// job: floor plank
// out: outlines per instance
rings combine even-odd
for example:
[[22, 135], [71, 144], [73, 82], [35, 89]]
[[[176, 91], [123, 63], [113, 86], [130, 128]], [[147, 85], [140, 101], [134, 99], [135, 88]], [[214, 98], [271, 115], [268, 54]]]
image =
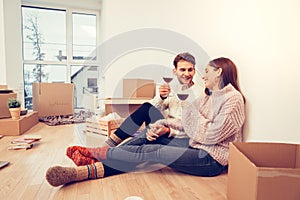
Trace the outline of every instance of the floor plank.
[[166, 200], [181, 199], [197, 200], [201, 199], [222, 200], [227, 199], [226, 194], [227, 174], [209, 178], [193, 176], [177, 172], [167, 167], [153, 172], [135, 172], [118, 175], [101, 179], [81, 182], [55, 188], [49, 185], [45, 178], [46, 170], [52, 165], [75, 166], [65, 155], [66, 148], [71, 145], [85, 145], [87, 140], [82, 132], [83, 128], [82, 124], [78, 124], [55, 126], [48, 126], [42, 123], [39, 123], [24, 134], [37, 134], [42, 136], [42, 140], [30, 150], [8, 150], [8, 146], [13, 139], [21, 136], [6, 136], [0, 139], [0, 160], [10, 161], [10, 165], [0, 170], [0, 199], [52, 199], [56, 200], [67, 199], [91, 199], [122, 200], [129, 196], [139, 196], [146, 200], [162, 199]]

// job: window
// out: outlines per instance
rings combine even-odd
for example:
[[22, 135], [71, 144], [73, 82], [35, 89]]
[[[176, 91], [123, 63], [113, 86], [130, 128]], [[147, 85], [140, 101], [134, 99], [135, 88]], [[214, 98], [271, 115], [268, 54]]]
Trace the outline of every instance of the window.
[[[74, 107], [79, 108], [83, 106], [79, 103], [85, 93], [97, 94], [98, 88], [98, 78], [97, 53], [96, 49], [97, 45], [97, 27], [98, 13], [94, 11], [88, 11], [84, 12], [70, 9], [63, 9], [25, 6], [22, 6], [22, 10], [23, 50], [24, 87], [25, 91], [25, 107], [32, 110], [32, 82], [59, 82], [74, 83], [75, 91], [75, 103]], [[90, 61], [86, 66], [87, 61]]]
[[23, 25], [23, 54], [24, 60], [35, 60], [56, 61], [58, 60], [57, 56], [61, 53], [66, 54], [66, 49], [67, 45], [66, 40], [66, 11], [62, 10], [45, 9], [39, 8], [26, 7], [22, 7]]
[[76, 60], [84, 59], [87, 60], [96, 59], [95, 51], [94, 51], [96, 47], [96, 19], [94, 15], [90, 15], [75, 13], [72, 14], [73, 20], [73, 59]]

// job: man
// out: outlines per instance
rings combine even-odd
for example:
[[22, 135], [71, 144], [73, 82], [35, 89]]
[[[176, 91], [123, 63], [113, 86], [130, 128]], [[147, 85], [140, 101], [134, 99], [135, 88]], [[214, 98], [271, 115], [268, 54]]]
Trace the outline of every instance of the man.
[[[159, 89], [159, 95], [153, 98], [150, 103], [145, 103], [129, 116], [125, 120], [117, 130], [113, 133], [109, 137], [106, 142], [110, 147], [116, 146], [129, 137], [132, 137], [135, 132], [145, 123], [148, 128], [141, 132], [139, 136], [141, 138], [147, 138], [148, 142], [150, 141], [156, 143], [168, 143], [172, 137], [186, 137], [185, 133], [177, 131], [165, 126], [157, 124], [149, 129], [149, 125], [152, 124], [161, 119], [181, 119], [181, 102], [175, 94], [171, 95], [169, 94], [173, 92], [168, 84], [163, 84]], [[200, 88], [195, 86], [193, 79], [196, 72], [195, 67], [196, 62], [194, 57], [190, 53], [184, 52], [186, 53], [181, 53], [176, 56], [173, 62], [174, 67], [173, 72], [177, 79], [180, 84], [188, 87], [190, 92], [190, 98], [194, 98], [195, 94], [200, 94]]]
[[[154, 144], [158, 144], [176, 146], [187, 146], [189, 144], [184, 142], [187, 137], [186, 133], [182, 130], [174, 129], [167, 126], [162, 123], [163, 119], [170, 121], [174, 120], [176, 123], [176, 119], [180, 121], [182, 114], [182, 108], [181, 103], [174, 91], [170, 88], [169, 84], [162, 84], [159, 89], [159, 95], [155, 96], [149, 103], [147, 102], [143, 104], [135, 111], [131, 115], [127, 117], [117, 130], [113, 133], [110, 136], [106, 141], [107, 147], [114, 147], [118, 145], [126, 139], [130, 137], [132, 138], [121, 144], [124, 145], [133, 145]], [[202, 93], [200, 87], [195, 85], [193, 81], [193, 78], [196, 72], [195, 67], [195, 59], [191, 54], [186, 52], [187, 53], [181, 53], [176, 56], [173, 62], [174, 67], [173, 72], [177, 79], [179, 84], [177, 85], [186, 87], [189, 92], [189, 98], [193, 99], [198, 95]], [[98, 161], [82, 155], [83, 152], [90, 151], [85, 147], [73, 146], [68, 148], [66, 153], [69, 158], [71, 158], [76, 165], [91, 164]], [[146, 128], [139, 133], [138, 136], [132, 137], [136, 132], [143, 124], [145, 122]], [[177, 138], [177, 141], [172, 139]], [[183, 141], [184, 144], [180, 143]]]

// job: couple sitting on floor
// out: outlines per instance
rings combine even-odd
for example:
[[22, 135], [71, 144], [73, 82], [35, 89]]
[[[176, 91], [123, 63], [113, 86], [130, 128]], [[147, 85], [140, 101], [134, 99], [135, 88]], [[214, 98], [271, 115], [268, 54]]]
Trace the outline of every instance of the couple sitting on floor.
[[[145, 103], [129, 116], [113, 134], [108, 138], [104, 147], [90, 148], [79, 146], [72, 146], [67, 148], [67, 155], [78, 167], [69, 167], [55, 166], [48, 169], [46, 175], [47, 181], [53, 186], [57, 186], [72, 182], [106, 177], [136, 170], [137, 165], [146, 162], [162, 164], [184, 173], [200, 176], [216, 176], [223, 172], [228, 165], [229, 143], [242, 140], [242, 128], [245, 119], [244, 98], [238, 86], [236, 65], [229, 59], [221, 57], [210, 61], [206, 67], [204, 77], [205, 87], [204, 91], [192, 81], [195, 74], [195, 58], [189, 53], [181, 53], [176, 56], [173, 62], [174, 66], [173, 71], [180, 84], [188, 86], [187, 90], [190, 99], [196, 99], [191, 103], [187, 101], [180, 101], [176, 95], [169, 95], [171, 87], [167, 84], [160, 86], [158, 95], [149, 103]], [[138, 135], [119, 145], [123, 141], [133, 135], [144, 122], [147, 127]]]

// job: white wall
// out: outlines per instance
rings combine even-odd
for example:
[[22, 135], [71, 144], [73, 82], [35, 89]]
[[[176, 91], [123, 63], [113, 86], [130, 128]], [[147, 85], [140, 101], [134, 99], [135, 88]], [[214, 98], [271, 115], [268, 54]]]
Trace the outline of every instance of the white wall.
[[4, 0], [3, 2], [4, 27], [5, 49], [5, 55], [6, 77], [6, 82], [10, 89], [13, 89], [17, 94], [18, 99], [23, 100], [23, 76], [22, 55], [22, 51], [21, 20], [21, 9], [19, 0]]
[[[264, 0], [245, 1], [233, 0], [215, 0], [209, 1], [199, 0], [103, 0], [102, 7], [102, 40], [105, 41], [116, 35], [129, 31], [142, 28], [158, 28], [170, 30], [180, 33], [190, 38], [200, 45], [212, 58], [223, 56], [231, 58], [238, 66], [241, 87], [247, 99], [247, 121], [245, 129], [245, 134], [247, 141], [268, 141], [300, 143], [300, 136], [298, 129], [298, 122], [300, 94], [299, 88], [300, 84], [297, 80], [300, 74], [300, 61], [297, 54], [300, 43], [300, 28], [298, 20], [300, 16], [300, 2], [293, 0], [282, 1]], [[119, 71], [124, 75], [124, 68], [138, 61], [130, 52], [131, 61], [125, 58], [128, 55], [123, 55], [119, 60], [113, 63], [111, 68]], [[166, 63], [166, 60], [156, 60], [156, 63]], [[138, 57], [141, 63], [143, 58]], [[172, 55], [169, 59], [171, 65]]]
[[5, 57], [5, 46], [4, 29], [4, 17], [3, 12], [4, 14], [3, 5], [3, 0], [0, 0], [0, 85], [2, 85], [6, 84], [6, 78]]

